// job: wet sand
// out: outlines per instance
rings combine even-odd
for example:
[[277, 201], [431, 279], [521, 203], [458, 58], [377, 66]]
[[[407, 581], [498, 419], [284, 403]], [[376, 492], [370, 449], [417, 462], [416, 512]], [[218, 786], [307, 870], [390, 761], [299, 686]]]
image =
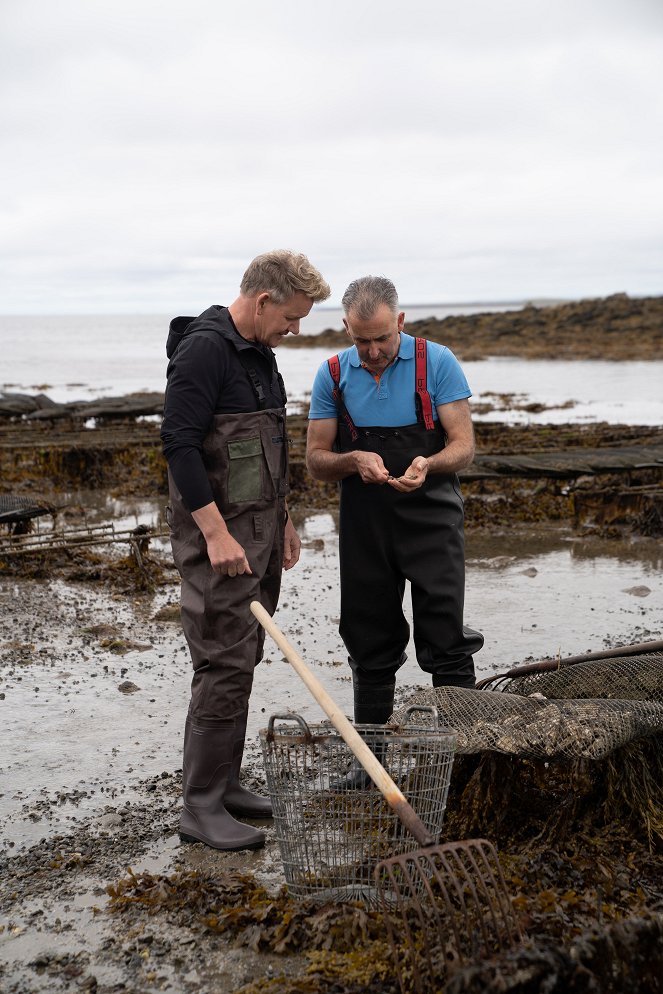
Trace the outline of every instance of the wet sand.
[[[153, 593], [128, 595], [103, 584], [9, 578], [0, 580], [0, 596], [4, 609], [0, 632], [3, 690], [0, 748], [3, 789], [0, 803], [2, 898], [0, 906], [0, 979], [3, 990], [16, 994], [74, 989], [152, 991], [235, 990], [276, 970], [300, 971], [302, 959], [238, 949], [221, 936], [203, 938], [195, 923], [188, 929], [147, 918], [124, 935], [109, 910], [106, 887], [131, 871], [170, 874], [195, 869], [221, 874], [245, 869], [274, 892], [282, 881], [280, 855], [268, 823], [266, 849], [256, 853], [223, 854], [178, 842], [181, 733], [188, 700], [189, 660], [176, 612], [177, 586], [173, 574]], [[532, 531], [523, 526], [506, 536], [471, 534], [468, 538], [467, 622], [483, 629], [487, 643], [476, 659], [480, 677], [507, 670], [514, 662], [560, 652], [562, 656], [609, 646], [663, 637], [661, 551], [655, 540], [618, 542], [574, 537], [566, 527]], [[299, 509], [294, 516], [305, 543], [301, 563], [286, 576], [277, 622], [347, 714], [351, 715], [351, 681], [337, 630], [338, 607], [335, 513]], [[258, 733], [272, 713], [291, 709], [314, 721], [325, 717], [269, 639], [252, 694], [246, 766], [249, 784], [264, 785]], [[427, 683], [411, 654], [399, 675], [398, 701]], [[150, 511], [145, 501], [114, 504], [125, 523]]]

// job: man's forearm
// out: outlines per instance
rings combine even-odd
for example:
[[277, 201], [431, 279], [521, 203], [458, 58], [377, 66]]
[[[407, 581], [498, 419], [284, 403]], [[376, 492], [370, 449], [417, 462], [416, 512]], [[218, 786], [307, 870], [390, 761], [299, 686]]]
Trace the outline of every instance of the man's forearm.
[[428, 458], [428, 474], [454, 474], [471, 465], [474, 457], [475, 448], [473, 443], [469, 444], [461, 441], [451, 442], [443, 449]]
[[356, 452], [337, 453], [332, 451], [316, 449], [307, 453], [306, 461], [308, 471], [314, 479], [325, 482], [337, 482], [357, 472]]
[[192, 512], [192, 517], [208, 543], [218, 537], [222, 537], [228, 533], [227, 526], [215, 502], [211, 503]]

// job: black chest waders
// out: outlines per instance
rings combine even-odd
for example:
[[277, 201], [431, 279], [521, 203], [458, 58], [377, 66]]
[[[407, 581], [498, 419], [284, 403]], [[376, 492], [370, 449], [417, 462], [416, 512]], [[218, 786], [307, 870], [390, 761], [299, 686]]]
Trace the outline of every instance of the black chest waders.
[[[395, 683], [396, 670], [403, 664], [410, 631], [402, 606], [406, 580], [411, 584], [415, 652], [420, 668], [433, 676], [433, 685], [476, 686], [472, 654], [483, 646], [483, 635], [463, 626], [465, 575], [463, 502], [457, 475], [430, 474], [420, 489], [410, 493], [400, 493], [387, 484], [364, 484], [358, 474], [344, 479], [341, 484], [340, 523], [341, 617], [339, 631], [347, 649], [355, 683], [355, 720], [387, 721], [370, 702], [383, 697], [382, 715], [389, 704], [387, 688]], [[430, 399], [426, 389], [425, 341], [416, 339], [416, 393], [419, 422], [399, 428], [355, 427], [340, 397], [338, 451], [363, 450], [378, 453], [392, 476], [401, 477], [417, 455], [430, 456], [444, 448], [445, 438], [441, 426], [432, 419]]]
[[179, 830], [184, 841], [200, 841], [219, 849], [249, 849], [264, 845], [264, 833], [233, 819], [232, 814], [255, 818], [271, 816], [270, 801], [242, 788], [238, 779], [245, 738], [249, 698], [252, 687], [254, 669], [262, 656], [264, 632], [248, 608], [255, 598], [273, 615], [279, 596], [282, 569], [288, 466], [285, 408], [216, 416], [203, 446], [203, 459], [215, 500], [232, 536], [243, 546], [253, 573], [229, 577], [212, 571], [204, 538], [187, 509], [173, 480], [169, 475], [171, 541], [174, 560], [182, 579], [181, 617], [194, 668], [184, 743], [183, 786], [184, 807]]

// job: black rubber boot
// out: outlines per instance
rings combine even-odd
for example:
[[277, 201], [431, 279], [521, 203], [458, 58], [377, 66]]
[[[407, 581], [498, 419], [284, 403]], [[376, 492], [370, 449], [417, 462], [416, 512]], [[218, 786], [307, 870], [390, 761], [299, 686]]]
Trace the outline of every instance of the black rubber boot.
[[272, 818], [272, 806], [269, 798], [252, 792], [241, 785], [239, 778], [245, 742], [248, 709], [236, 719], [232, 762], [229, 780], [224, 799], [224, 805], [230, 813], [237, 816], [258, 819]]
[[235, 720], [217, 721], [195, 720], [187, 716], [185, 727], [183, 773], [183, 808], [179, 829], [181, 840], [187, 842], [200, 841], [215, 849], [230, 851], [261, 848], [266, 841], [263, 832], [235, 820], [225, 807], [224, 800], [230, 779], [235, 739]]
[[[391, 682], [378, 685], [369, 685], [361, 684], [355, 674], [354, 679], [354, 714], [355, 724], [385, 724], [393, 712], [395, 685], [395, 677]], [[373, 782], [368, 774], [361, 765], [355, 760], [351, 769], [346, 776], [330, 784], [330, 788], [337, 791], [358, 790], [364, 790], [370, 787]], [[378, 760], [382, 761], [382, 749], [372, 749]]]

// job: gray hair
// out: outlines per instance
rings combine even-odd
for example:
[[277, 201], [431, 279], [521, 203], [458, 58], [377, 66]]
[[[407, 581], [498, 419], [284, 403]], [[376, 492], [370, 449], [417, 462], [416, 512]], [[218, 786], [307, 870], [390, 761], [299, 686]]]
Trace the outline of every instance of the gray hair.
[[296, 254], [288, 250], [274, 250], [258, 256], [250, 263], [241, 281], [240, 291], [243, 296], [253, 296], [267, 291], [276, 303], [283, 303], [297, 292], [302, 292], [314, 302], [323, 301], [330, 296], [330, 287], [304, 254]]
[[398, 294], [394, 285], [387, 277], [364, 276], [350, 283], [342, 298], [342, 305], [347, 318], [351, 310], [353, 316], [360, 320], [369, 320], [382, 304], [386, 304], [395, 316], [398, 312], [399, 308]]

